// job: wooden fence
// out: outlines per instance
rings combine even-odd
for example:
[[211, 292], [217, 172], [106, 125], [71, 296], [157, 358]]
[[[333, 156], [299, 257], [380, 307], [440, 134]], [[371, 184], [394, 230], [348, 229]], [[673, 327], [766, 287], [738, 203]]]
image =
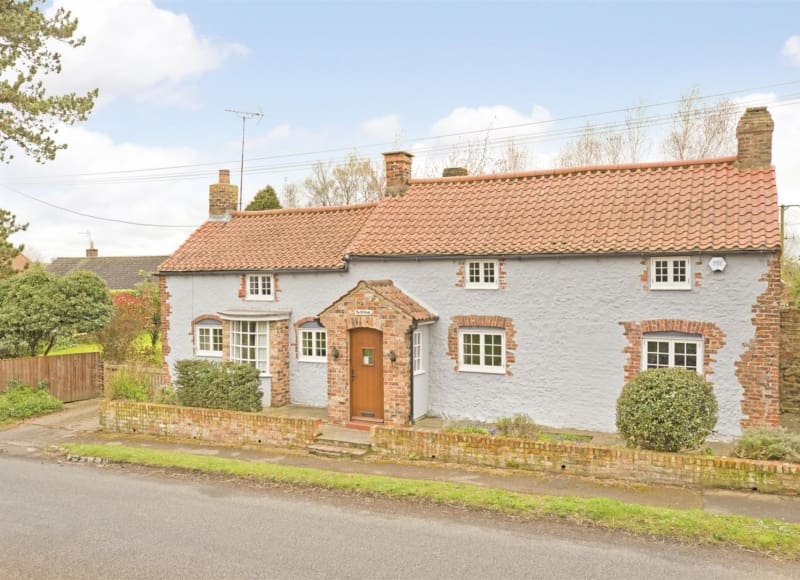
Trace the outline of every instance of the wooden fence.
[[149, 388], [151, 396], [161, 391], [163, 387], [169, 384], [163, 368], [161, 367], [138, 364], [115, 364], [105, 363], [103, 367], [103, 389], [104, 397], [109, 399], [113, 398], [113, 381], [115, 376], [122, 372], [133, 375], [140, 381], [144, 382]]
[[0, 391], [5, 391], [9, 381], [13, 379], [35, 387], [39, 381], [47, 381], [49, 393], [65, 402], [79, 401], [100, 397], [102, 389], [102, 368], [99, 352], [89, 353], [21, 358], [0, 360]]

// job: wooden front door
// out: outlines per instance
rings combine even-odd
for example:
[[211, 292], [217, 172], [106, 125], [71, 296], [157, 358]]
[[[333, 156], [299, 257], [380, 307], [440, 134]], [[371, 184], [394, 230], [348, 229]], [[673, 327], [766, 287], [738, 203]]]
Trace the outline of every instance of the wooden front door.
[[382, 353], [382, 332], [366, 328], [357, 328], [350, 331], [350, 380], [351, 416], [353, 420], [382, 421], [384, 417], [384, 411]]

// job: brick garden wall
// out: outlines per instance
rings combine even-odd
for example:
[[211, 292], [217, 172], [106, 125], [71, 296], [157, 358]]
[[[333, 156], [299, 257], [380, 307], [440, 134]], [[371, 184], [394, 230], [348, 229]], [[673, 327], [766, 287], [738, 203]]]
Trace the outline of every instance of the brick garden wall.
[[303, 447], [314, 441], [320, 431], [321, 419], [277, 417], [254, 413], [131, 402], [102, 400], [100, 404], [100, 425], [104, 431], [184, 438], [231, 444], [258, 444], [283, 447]]
[[780, 363], [780, 404], [782, 412], [800, 413], [800, 309], [794, 308], [786, 308], [781, 311], [781, 340]]
[[498, 437], [461, 433], [455, 433], [377, 426], [372, 428], [372, 448], [374, 452], [389, 457], [409, 457], [455, 463], [517, 468], [534, 471], [658, 484], [686, 485], [747, 490], [756, 489], [761, 492], [800, 495], [800, 464], [654, 452]]

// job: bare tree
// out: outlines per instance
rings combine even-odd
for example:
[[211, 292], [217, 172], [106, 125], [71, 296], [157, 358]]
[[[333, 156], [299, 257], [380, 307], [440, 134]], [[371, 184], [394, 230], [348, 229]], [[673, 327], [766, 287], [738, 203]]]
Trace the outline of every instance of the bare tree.
[[444, 169], [450, 167], [464, 167], [470, 175], [479, 175], [489, 173], [516, 172], [530, 169], [532, 156], [530, 152], [511, 139], [502, 150], [495, 152], [491, 151], [498, 146], [492, 146], [488, 130], [482, 137], [453, 145], [450, 152], [444, 161], [433, 161], [428, 163], [424, 173], [431, 176], [441, 176]]
[[300, 188], [296, 183], [285, 181], [282, 188], [281, 197], [282, 206], [285, 208], [292, 208], [299, 207], [299, 202]]
[[312, 206], [320, 206], [343, 205], [373, 201], [379, 198], [382, 187], [382, 176], [369, 159], [360, 157], [355, 153], [350, 153], [343, 163], [335, 166], [318, 162], [313, 165], [311, 173], [306, 179], [304, 183]]
[[336, 205], [334, 198], [334, 185], [333, 180], [330, 175], [331, 170], [331, 166], [320, 161], [312, 165], [311, 172], [304, 182], [304, 185], [313, 206], [323, 206]]
[[639, 161], [649, 148], [649, 138], [646, 132], [647, 120], [645, 114], [645, 105], [640, 105], [625, 112], [625, 128], [620, 131], [615, 131], [609, 128], [602, 130], [596, 129], [591, 123], [587, 123], [581, 135], [563, 146], [558, 158], [558, 162], [561, 167], [571, 167], [627, 163], [634, 163]]
[[721, 100], [713, 105], [707, 105], [700, 97], [699, 89], [695, 87], [687, 94], [682, 96], [669, 133], [662, 144], [665, 155], [673, 159], [700, 159], [731, 154], [735, 147], [735, 139], [736, 107], [730, 100]]

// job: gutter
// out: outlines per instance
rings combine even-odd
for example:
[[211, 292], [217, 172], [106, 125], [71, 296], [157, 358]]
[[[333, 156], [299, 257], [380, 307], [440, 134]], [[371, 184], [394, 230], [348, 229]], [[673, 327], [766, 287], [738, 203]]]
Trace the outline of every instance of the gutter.
[[468, 259], [499, 258], [510, 260], [538, 259], [583, 258], [618, 257], [645, 257], [707, 254], [770, 254], [781, 251], [779, 247], [744, 250], [740, 249], [696, 249], [661, 251], [646, 251], [648, 250], [625, 252], [586, 253], [546, 253], [510, 254], [498, 253], [476, 254], [397, 254], [375, 255], [347, 255], [345, 261], [404, 261], [439, 260]]

